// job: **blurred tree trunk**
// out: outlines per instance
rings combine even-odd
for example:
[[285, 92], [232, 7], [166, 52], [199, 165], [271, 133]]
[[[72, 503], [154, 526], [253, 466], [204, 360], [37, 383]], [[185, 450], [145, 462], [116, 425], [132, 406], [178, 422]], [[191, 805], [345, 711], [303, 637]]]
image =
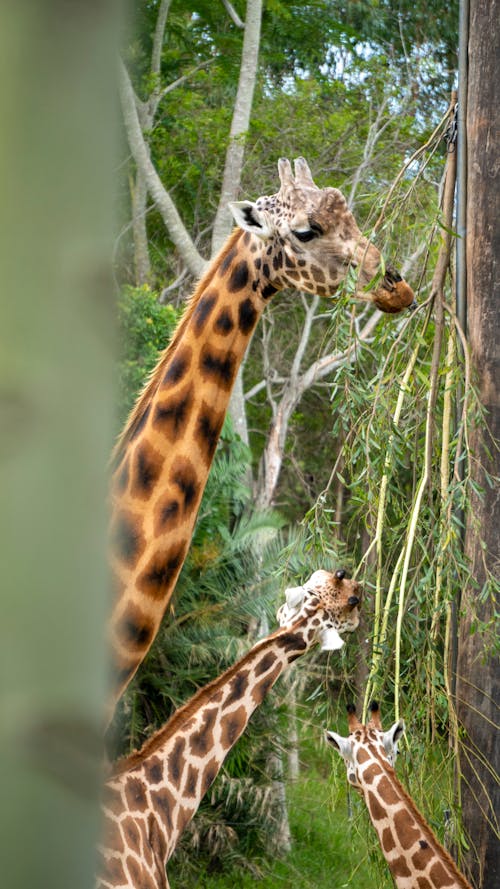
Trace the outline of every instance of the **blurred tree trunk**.
[[500, 498], [498, 488], [489, 483], [487, 474], [498, 474], [494, 441], [500, 441], [499, 368], [500, 327], [499, 322], [498, 259], [500, 252], [498, 225], [499, 178], [497, 148], [494, 137], [494, 120], [497, 114], [496, 85], [500, 76], [500, 50], [498, 43], [499, 0], [488, 3], [470, 0], [469, 77], [467, 104], [467, 296], [468, 336], [480, 401], [485, 410], [486, 427], [479, 424], [473, 428], [470, 438], [472, 459], [470, 469], [473, 481], [485, 490], [481, 497], [472, 491], [466, 526], [465, 548], [477, 586], [469, 585], [463, 592], [457, 668], [457, 713], [463, 732], [461, 736], [461, 792], [464, 827], [470, 846], [465, 864], [476, 889], [492, 889], [500, 885], [500, 848], [497, 819], [500, 808], [500, 747], [497, 728], [500, 693], [498, 662], [492, 655], [490, 646], [494, 640], [494, 603], [491, 595], [480, 595], [498, 568], [498, 530], [500, 526]]
[[134, 244], [134, 261], [135, 283], [138, 287], [150, 282], [151, 268], [149, 253], [146, 223], [147, 195], [147, 185], [142, 171], [138, 170], [134, 181], [131, 185], [132, 220]]
[[0, 761], [2, 765], [0, 831], [1, 884], [10, 889], [88, 889], [93, 883], [95, 841], [98, 833], [102, 718], [106, 693], [105, 633], [108, 588], [106, 548], [107, 461], [112, 439], [113, 397], [112, 208], [112, 178], [117, 166], [115, 136], [115, 38], [119, 31], [115, 0], [92, 4], [63, 1], [56, 3], [8, 3], [0, 12], [0, 102], [4, 175], [0, 211], [3, 217], [0, 257], [3, 296], [0, 329], [0, 448], [2, 615], [0, 622]]

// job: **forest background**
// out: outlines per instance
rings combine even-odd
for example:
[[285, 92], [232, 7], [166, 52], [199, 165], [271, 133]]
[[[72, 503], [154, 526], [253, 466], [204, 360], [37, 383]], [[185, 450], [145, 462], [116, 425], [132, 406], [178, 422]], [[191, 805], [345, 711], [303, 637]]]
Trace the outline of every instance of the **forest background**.
[[[333, 302], [285, 292], [274, 297], [256, 333], [238, 384], [171, 612], [147, 661], [121, 704], [110, 745], [114, 756], [138, 745], [189, 695], [235, 660], [272, 622], [284, 586], [305, 580], [317, 567], [346, 567], [365, 587], [363, 626], [339, 655], [316, 654], [294, 667], [256, 714], [187, 832], [169, 870], [173, 887], [226, 885], [383, 887], [391, 884], [362, 805], [346, 793], [344, 768], [323, 749], [323, 728], [344, 729], [345, 702], [380, 700], [385, 723], [403, 715], [409, 727], [398, 770], [440, 839], [449, 847], [478, 887], [497, 885], [495, 802], [499, 794], [494, 748], [495, 699], [494, 542], [484, 518], [499, 508], [491, 498], [495, 414], [484, 394], [479, 368], [465, 340], [465, 319], [455, 301], [460, 270], [460, 219], [443, 186], [455, 177], [458, 3], [328, 2], [138, 2], [120, 46], [121, 154], [118, 166], [107, 119], [113, 112], [115, 18], [111, 2], [95, 18], [54, 12], [26, 30], [36, 60], [49, 45], [59, 47], [56, 59], [38, 64], [36, 77], [20, 80], [23, 142], [12, 139], [11, 160], [36, 133], [43, 151], [13, 181], [5, 255], [16, 270], [7, 282], [14, 294], [24, 257], [13, 244], [34, 244], [28, 279], [41, 295], [31, 314], [37, 336], [30, 341], [23, 321], [7, 339], [7, 380], [20, 370], [22, 398], [6, 385], [5, 491], [13, 493], [3, 540], [14, 553], [17, 512], [32, 558], [14, 560], [12, 590], [36, 588], [40, 604], [18, 605], [28, 657], [24, 663], [9, 620], [2, 650], [6, 669], [16, 667], [4, 710], [26, 786], [7, 774], [6, 792], [24, 812], [35, 772], [36, 808], [47, 804], [47, 779], [56, 774], [56, 834], [30, 833], [31, 854], [8, 885], [32, 885], [26, 874], [49, 853], [55, 862], [47, 885], [63, 885], [64, 866], [85, 861], [95, 825], [80, 801], [95, 780], [95, 732], [76, 706], [74, 719], [56, 715], [77, 688], [82, 713], [97, 712], [103, 691], [104, 659], [95, 642], [105, 623], [105, 569], [100, 540], [104, 538], [104, 455], [160, 350], [166, 345], [197, 276], [231, 229], [227, 200], [276, 192], [278, 156], [306, 156], [317, 184], [341, 187], [363, 230], [412, 283], [420, 305], [416, 314], [392, 318], [350, 299], [349, 283]], [[120, 411], [113, 393], [112, 291], [120, 293]], [[34, 415], [36, 454], [27, 476], [16, 442], [28, 429]], [[112, 206], [122, 225], [112, 245], [114, 288], [107, 275]], [[76, 794], [75, 810], [85, 825], [76, 842], [71, 829], [66, 793]], [[86, 190], [78, 187], [78, 213], [67, 210], [77, 165]], [[16, 69], [19, 42], [5, 39], [4, 65]], [[36, 661], [36, 690], [25, 703], [21, 684]], [[69, 503], [88, 518], [82, 527], [61, 520]], [[17, 212], [29, 190], [42, 197], [28, 217]], [[4, 834], [13, 850], [19, 839], [11, 809]], [[66, 245], [55, 274], [50, 261], [55, 241]], [[23, 350], [36, 354], [44, 348], [35, 368], [18, 360]], [[72, 373], [54, 382], [53, 355]], [[37, 431], [48, 427], [46, 472]], [[482, 22], [483, 34], [494, 30], [494, 2]], [[51, 659], [52, 630], [65, 647]], [[75, 535], [83, 540], [77, 561], [60, 553], [75, 552]], [[58, 224], [45, 225], [46, 210], [54, 205]], [[53, 601], [57, 618], [47, 621], [44, 603]], [[62, 605], [71, 587], [77, 607]], [[64, 105], [65, 129], [57, 124]]]

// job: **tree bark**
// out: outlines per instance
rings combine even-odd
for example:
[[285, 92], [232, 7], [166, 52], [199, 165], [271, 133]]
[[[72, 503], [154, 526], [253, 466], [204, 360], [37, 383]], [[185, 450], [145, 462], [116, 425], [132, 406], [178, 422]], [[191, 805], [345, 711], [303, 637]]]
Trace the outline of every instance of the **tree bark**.
[[94, 884], [94, 851], [99, 829], [99, 795], [102, 725], [106, 695], [105, 631], [108, 581], [106, 543], [107, 464], [113, 437], [114, 397], [112, 248], [114, 215], [113, 173], [117, 168], [115, 37], [120, 31], [115, 0], [91, 4], [26, 2], [2, 4], [0, 11], [0, 112], [2, 123], [2, 162], [8, 173], [2, 181], [0, 260], [3, 296], [0, 329], [0, 551], [2, 603], [0, 626], [0, 760], [2, 768], [0, 819], [1, 884], [8, 888], [87, 889]]
[[[494, 605], [491, 595], [481, 596], [487, 580], [498, 568], [498, 529], [500, 525], [500, 497], [498, 489], [488, 483], [487, 473], [495, 475], [493, 439], [500, 440], [499, 381], [499, 349], [500, 343], [498, 269], [500, 246], [498, 231], [498, 201], [499, 197], [498, 158], [494, 135], [494, 122], [497, 106], [496, 85], [500, 76], [500, 50], [498, 43], [499, 0], [470, 0], [469, 73], [467, 104], [467, 231], [466, 235], [468, 336], [480, 401], [485, 410], [486, 427], [476, 424], [470, 435], [472, 480], [484, 489], [481, 497], [472, 490], [466, 522], [465, 548], [477, 586], [468, 585], [462, 595], [463, 616], [460, 625], [457, 670], [457, 713], [463, 732], [461, 739], [461, 792], [464, 829], [470, 845], [465, 864], [476, 889], [493, 889], [500, 884], [500, 847], [496, 818], [500, 809], [500, 748], [496, 728], [500, 695], [498, 664], [488, 647], [494, 630]], [[489, 632], [481, 632], [480, 624], [489, 624]]]
[[145, 177], [139, 168], [136, 173], [135, 182], [131, 187], [132, 218], [134, 245], [134, 261], [135, 283], [138, 287], [150, 282], [151, 268], [148, 245], [146, 222], [147, 188]]
[[228, 207], [228, 202], [237, 198], [240, 186], [245, 144], [245, 138], [249, 125], [257, 73], [262, 12], [262, 0], [247, 0], [247, 8], [239, 80], [233, 114], [220, 197], [212, 235], [212, 256], [218, 251], [231, 230], [232, 217]]

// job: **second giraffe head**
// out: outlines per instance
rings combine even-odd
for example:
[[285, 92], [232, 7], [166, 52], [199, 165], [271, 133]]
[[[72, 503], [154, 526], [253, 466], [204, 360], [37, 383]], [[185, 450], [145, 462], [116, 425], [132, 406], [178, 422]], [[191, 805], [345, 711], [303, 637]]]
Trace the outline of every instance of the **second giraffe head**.
[[359, 624], [359, 608], [361, 600], [361, 587], [356, 581], [346, 578], [343, 568], [333, 572], [322, 570], [316, 571], [303, 586], [285, 589], [286, 601], [276, 613], [280, 625], [293, 627], [299, 620], [307, 620], [323, 650], [334, 650], [342, 647], [344, 643], [338, 632], [350, 632], [356, 629]]

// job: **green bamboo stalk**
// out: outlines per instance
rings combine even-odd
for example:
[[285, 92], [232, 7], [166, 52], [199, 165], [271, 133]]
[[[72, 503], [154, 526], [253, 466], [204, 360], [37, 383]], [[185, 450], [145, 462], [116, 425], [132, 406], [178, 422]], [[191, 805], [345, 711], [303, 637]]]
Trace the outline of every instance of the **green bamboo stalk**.
[[[435, 333], [431, 366], [426, 421], [424, 455], [424, 466], [411, 514], [407, 537], [398, 601], [398, 609], [396, 625], [394, 694], [395, 698], [395, 718], [399, 720], [399, 697], [401, 658], [401, 636], [405, 602], [407, 578], [424, 492], [431, 477], [432, 460], [433, 418], [439, 386], [439, 369], [444, 330], [444, 285], [450, 260], [452, 238], [451, 229], [453, 213], [456, 172], [456, 152], [448, 153], [442, 202], [445, 227], [442, 231], [442, 240], [432, 281], [431, 293], [435, 295]], [[452, 104], [457, 99], [453, 95]]]

